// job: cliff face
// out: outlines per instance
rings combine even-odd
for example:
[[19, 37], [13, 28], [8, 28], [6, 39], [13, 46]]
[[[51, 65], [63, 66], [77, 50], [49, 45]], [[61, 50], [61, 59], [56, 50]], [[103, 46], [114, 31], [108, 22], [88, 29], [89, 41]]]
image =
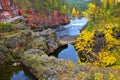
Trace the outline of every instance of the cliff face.
[[30, 7], [29, 9], [25, 10], [22, 9], [18, 6], [20, 5], [16, 5], [13, 0], [0, 0], [0, 22], [6, 22], [8, 20], [17, 16], [24, 16], [27, 22], [28, 26], [29, 26], [33, 29], [41, 29], [51, 27], [61, 25], [70, 23], [69, 22], [69, 20], [67, 16], [63, 14], [58, 12], [59, 11], [55, 11], [51, 12], [48, 14], [45, 13], [46, 15], [40, 13], [36, 13], [34, 9], [35, 8]]

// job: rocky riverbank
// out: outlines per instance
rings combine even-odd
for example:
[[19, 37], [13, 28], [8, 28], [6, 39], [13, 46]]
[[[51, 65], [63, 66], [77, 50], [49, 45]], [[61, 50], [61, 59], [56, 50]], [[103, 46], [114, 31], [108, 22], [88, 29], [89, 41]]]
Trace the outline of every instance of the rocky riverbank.
[[[24, 10], [19, 6], [22, 6], [22, 4], [20, 5], [16, 5], [14, 1], [12, 0], [1, 0], [0, 5], [0, 22], [11, 22], [11, 20], [15, 20], [14, 18], [18, 16], [24, 16], [23, 17], [24, 17], [27, 24], [27, 26], [28, 26], [35, 31], [43, 30], [45, 28], [55, 27], [59, 25], [64, 25], [69, 23], [69, 19], [66, 15], [61, 13], [57, 11], [53, 11], [48, 13], [50, 14], [44, 13], [46, 14], [41, 14], [40, 12], [36, 12], [32, 7], [32, 6], [26, 10]], [[20, 21], [22, 18], [22, 17], [21, 17]]]
[[[120, 79], [119, 74], [120, 76], [120, 71], [119, 69], [115, 69], [103, 67], [97, 67], [93, 65], [88, 63], [84, 64], [80, 63], [80, 64], [67, 61], [51, 56], [47, 56], [58, 48], [67, 44], [75, 43], [76, 36], [63, 35], [61, 36], [56, 35], [56, 32], [60, 33], [59, 30], [63, 31], [65, 28], [61, 30], [59, 25], [68, 24], [69, 20], [67, 16], [56, 11], [51, 12], [49, 15], [45, 15], [45, 16], [39, 14], [39, 18], [36, 14], [33, 9], [25, 11], [16, 8], [18, 7], [15, 4], [11, 4], [11, 1], [12, 0], [1, 0], [0, 5], [0, 11], [1, 9], [0, 16], [0, 20], [2, 27], [0, 27], [0, 65], [2, 65], [8, 62], [14, 62], [22, 63], [34, 76], [40, 80], [44, 79], [47, 80], [67, 80], [65, 79], [72, 80], [98, 80], [114, 80], [112, 79], [118, 80]], [[29, 14], [28, 16], [24, 15], [22, 14]], [[11, 9], [10, 4], [13, 6]], [[13, 65], [17, 65], [17, 63], [16, 64]]]
[[67, 61], [58, 59], [54, 57], [48, 57], [48, 56], [44, 54], [43, 55], [41, 54], [42, 55], [35, 54], [37, 55], [30, 53], [32, 54], [24, 54], [21, 58], [21, 60], [25, 66], [27, 66], [29, 69], [38, 79], [39, 80], [43, 79], [48, 80], [48, 79], [51, 80], [67, 80], [65, 79], [72, 80], [82, 80], [80, 79], [87, 80], [91, 79], [94, 80], [98, 79], [100, 80], [104, 79], [108, 80], [113, 79], [119, 80], [120, 71], [119, 69], [115, 69], [102, 67], [101, 68], [93, 66], [94, 65], [88, 64], [84, 64], [86, 65], [74, 63]]
[[[119, 76], [120, 71], [119, 69], [115, 69], [102, 67], [101, 68], [93, 66], [92, 64], [80, 64], [55, 58], [56, 57], [49, 56], [51, 57], [47, 56], [56, 49], [63, 45], [65, 45], [69, 43], [73, 43], [75, 40], [74, 41], [72, 37], [69, 38], [64, 36], [61, 40], [58, 40], [56, 35], [55, 34], [55, 30], [50, 28], [37, 32], [35, 32], [28, 27], [26, 25], [24, 21], [14, 24], [14, 26], [10, 31], [2, 32], [0, 34], [0, 64], [4, 64], [5, 62], [16, 61], [20, 62], [27, 67], [30, 72], [38, 78], [38, 80], [44, 79], [57, 80], [63, 80], [67, 79], [71, 80], [75, 79], [76, 80], [84, 79], [88, 80], [91, 79], [93, 80], [98, 78], [101, 79], [106, 79], [108, 80], [116, 78], [114, 79], [118, 80], [120, 78]], [[23, 27], [24, 25], [24, 29]]]
[[[19, 54], [20, 56], [22, 52], [23, 53], [26, 49], [27, 50], [31, 49], [30, 52], [31, 50], [45, 53], [50, 54], [48, 53], [52, 52], [60, 46], [55, 38], [55, 35], [54, 35], [52, 30], [51, 29], [47, 29], [46, 31], [40, 32], [33, 32], [32, 30], [28, 29], [23, 29], [25, 30], [20, 30], [11, 32], [1, 33], [0, 36], [1, 37], [0, 42], [0, 52], [1, 58], [0, 58], [1, 60], [0, 61], [3, 61], [4, 57], [8, 55], [9, 54], [13, 56], [15, 58], [16, 56], [17, 58]], [[45, 32], [47, 31], [47, 33]]]

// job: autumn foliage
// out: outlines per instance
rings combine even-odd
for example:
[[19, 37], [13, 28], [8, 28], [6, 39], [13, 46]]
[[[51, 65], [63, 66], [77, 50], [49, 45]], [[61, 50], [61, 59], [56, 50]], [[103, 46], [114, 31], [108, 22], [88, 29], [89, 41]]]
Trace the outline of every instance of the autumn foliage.
[[60, 13], [61, 12], [55, 11], [49, 12], [49, 10], [45, 9], [41, 12], [44, 12], [44, 14], [40, 12], [37, 12], [35, 8], [37, 7], [33, 7], [33, 5], [27, 0], [24, 2], [26, 3], [21, 2], [18, 0], [13, 0], [15, 1], [11, 0], [1, 0], [1, 4], [0, 2], [1, 7], [2, 8], [0, 8], [2, 12], [0, 14], [0, 21], [3, 22], [4, 22], [13, 17], [20, 16], [24, 16], [28, 24], [28, 26], [29, 26], [33, 29], [42, 29], [46, 27], [61, 25], [69, 23], [69, 21], [68, 17], [64, 14]]
[[[120, 49], [119, 51], [120, 47], [120, 41], [117, 36], [120, 34], [118, 34], [120, 31], [120, 27], [111, 23], [106, 24], [103, 28], [99, 29], [99, 31], [97, 30], [93, 31], [95, 30], [91, 31], [83, 31], [79, 36], [76, 41], [75, 48], [76, 46], [77, 51], [80, 55], [84, 56], [84, 57], [80, 57], [81, 61], [82, 60], [85, 58], [86, 58], [86, 61], [90, 62], [94, 62], [95, 65], [102, 66], [111, 66], [115, 64], [116, 66], [116, 64], [119, 65], [120, 63]], [[98, 44], [98, 46], [95, 45]]]

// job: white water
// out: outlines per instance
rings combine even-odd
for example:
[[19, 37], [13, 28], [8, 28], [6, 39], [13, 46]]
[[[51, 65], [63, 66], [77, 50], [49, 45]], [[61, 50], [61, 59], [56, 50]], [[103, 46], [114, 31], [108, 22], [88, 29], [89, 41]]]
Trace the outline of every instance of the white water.
[[80, 19], [70, 20], [70, 24], [69, 24], [65, 26], [61, 26], [59, 27], [63, 28], [55, 33], [59, 36], [77, 36], [79, 34], [81, 29], [87, 24], [88, 20], [88, 19], [84, 17]]
[[[87, 25], [88, 20], [89, 19], [87, 19], [83, 17], [84, 18], [73, 20], [70, 21], [70, 24], [69, 24], [65, 26], [60, 26], [63, 27], [60, 31], [57, 32], [57, 35], [60, 36], [78, 36], [76, 35], [80, 34], [80, 30], [84, 27], [85, 27], [86, 23]], [[60, 52], [58, 55], [58, 58], [61, 59], [69, 60], [73, 62], [78, 62], [78, 54], [75, 49], [73, 45], [72, 44], [68, 44], [68, 47]]]

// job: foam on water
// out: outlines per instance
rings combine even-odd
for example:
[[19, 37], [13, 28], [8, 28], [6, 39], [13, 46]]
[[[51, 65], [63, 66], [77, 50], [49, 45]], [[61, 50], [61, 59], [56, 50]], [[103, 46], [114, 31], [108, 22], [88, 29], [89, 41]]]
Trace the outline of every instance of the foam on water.
[[88, 19], [84, 17], [80, 19], [70, 20], [70, 24], [69, 24], [65, 26], [60, 26], [64, 28], [60, 31], [56, 32], [57, 36], [77, 36], [80, 32], [81, 29], [87, 24], [88, 20]]

